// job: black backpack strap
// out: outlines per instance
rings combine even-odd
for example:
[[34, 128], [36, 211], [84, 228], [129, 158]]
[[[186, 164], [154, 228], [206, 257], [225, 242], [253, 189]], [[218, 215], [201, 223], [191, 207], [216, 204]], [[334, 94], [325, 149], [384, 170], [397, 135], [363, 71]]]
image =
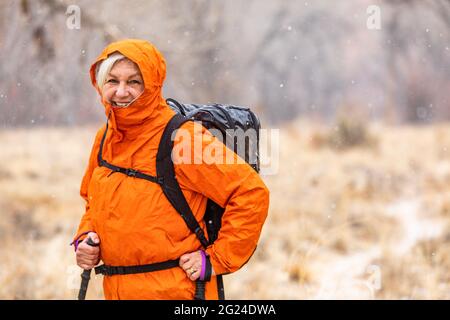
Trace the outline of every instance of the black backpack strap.
[[104, 275], [108, 276], [133, 274], [153, 272], [155, 271], [166, 270], [172, 268], [179, 267], [179, 259], [175, 260], [171, 260], [150, 264], [145, 265], [127, 266], [115, 266], [103, 265], [95, 267], [95, 273]]
[[107, 119], [105, 130], [103, 134], [103, 136], [100, 145], [99, 150], [97, 156], [98, 165], [100, 166], [104, 166], [105, 161], [102, 156], [104, 143], [107, 134], [108, 128], [108, 121]]
[[[164, 194], [172, 205], [181, 216], [190, 230], [195, 234], [204, 248], [207, 248], [209, 243], [203, 231], [195, 218], [179, 185], [176, 179], [174, 165], [172, 159], [172, 152], [174, 143], [172, 139], [173, 132], [190, 119], [182, 115], [177, 113], [172, 118], [167, 124], [160, 141], [156, 162], [157, 176], [162, 178], [163, 183], [161, 185]], [[198, 279], [195, 283], [195, 291], [194, 300], [205, 300], [205, 282]]]
[[162, 181], [161, 186], [166, 197], [172, 205], [181, 216], [190, 230], [196, 235], [204, 248], [206, 248], [209, 243], [203, 231], [195, 218], [177, 181], [175, 175], [174, 165], [172, 159], [172, 151], [174, 143], [172, 140], [172, 134], [177, 129], [189, 119], [180, 114], [175, 114], [167, 124], [160, 141], [156, 162], [157, 175]]

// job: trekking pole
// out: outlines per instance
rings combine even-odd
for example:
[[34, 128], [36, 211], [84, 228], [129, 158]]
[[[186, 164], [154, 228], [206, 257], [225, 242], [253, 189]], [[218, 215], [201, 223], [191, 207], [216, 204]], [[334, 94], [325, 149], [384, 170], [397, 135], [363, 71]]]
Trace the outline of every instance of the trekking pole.
[[195, 287], [196, 287], [195, 291], [194, 300], [205, 300], [205, 281], [197, 280], [195, 283]]
[[[82, 272], [81, 277], [82, 278], [79, 292], [78, 296], [78, 300], [85, 300], [85, 298], [88, 286], [90, 279], [91, 269], [87, 269]], [[100, 245], [98, 244], [93, 242], [93, 240], [89, 237], [88, 236], [87, 244], [94, 247]]]

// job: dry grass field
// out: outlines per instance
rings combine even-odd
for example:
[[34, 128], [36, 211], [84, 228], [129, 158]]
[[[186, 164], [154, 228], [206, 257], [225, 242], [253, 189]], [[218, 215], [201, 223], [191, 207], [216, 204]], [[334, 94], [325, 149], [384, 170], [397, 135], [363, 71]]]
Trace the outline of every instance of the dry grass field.
[[[270, 212], [257, 250], [251, 261], [236, 273], [225, 277], [227, 299], [450, 299], [450, 125], [391, 127], [372, 123], [361, 132], [345, 132], [346, 126], [328, 127], [297, 120], [280, 130], [280, 164], [278, 174], [263, 177], [271, 191]], [[77, 193], [95, 131], [93, 127], [76, 128], [38, 128], [0, 131], [0, 140], [0, 299], [76, 299], [80, 270], [74, 263], [74, 253], [69, 243], [82, 215], [84, 203]], [[102, 299], [101, 277], [91, 282], [88, 299]]]

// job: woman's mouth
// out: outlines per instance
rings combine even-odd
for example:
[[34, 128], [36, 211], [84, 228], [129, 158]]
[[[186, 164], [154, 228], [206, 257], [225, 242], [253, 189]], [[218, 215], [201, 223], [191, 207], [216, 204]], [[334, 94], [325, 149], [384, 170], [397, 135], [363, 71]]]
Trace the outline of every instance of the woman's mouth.
[[132, 101], [128, 102], [120, 102], [112, 101], [112, 105], [114, 106], [121, 107], [127, 107], [131, 102]]

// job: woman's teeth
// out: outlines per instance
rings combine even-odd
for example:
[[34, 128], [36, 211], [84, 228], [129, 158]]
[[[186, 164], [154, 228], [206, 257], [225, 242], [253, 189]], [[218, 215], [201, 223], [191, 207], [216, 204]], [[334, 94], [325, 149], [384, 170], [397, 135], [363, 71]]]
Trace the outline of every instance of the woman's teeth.
[[113, 101], [114, 105], [122, 107], [128, 106], [129, 102], [125, 103], [114, 102]]

